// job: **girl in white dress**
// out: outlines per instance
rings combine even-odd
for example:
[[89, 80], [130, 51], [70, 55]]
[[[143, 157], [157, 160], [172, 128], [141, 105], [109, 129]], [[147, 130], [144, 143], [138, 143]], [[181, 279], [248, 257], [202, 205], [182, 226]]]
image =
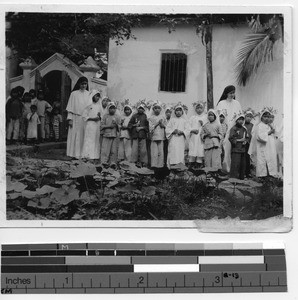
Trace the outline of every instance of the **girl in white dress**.
[[167, 163], [168, 169], [180, 163], [185, 164], [185, 157], [184, 159], [185, 151], [185, 146], [187, 141], [189, 137], [189, 124], [186, 115], [182, 106], [179, 102], [175, 107], [171, 118], [169, 122], [166, 127], [166, 136], [169, 142], [168, 145], [168, 152]]
[[165, 132], [166, 122], [166, 118], [164, 112], [163, 112], [161, 103], [157, 100], [153, 105], [150, 111], [150, 114], [148, 119], [149, 123], [149, 129], [151, 140], [150, 146], [151, 158], [151, 168], [164, 168], [164, 140], [166, 139]]
[[82, 151], [84, 139], [84, 121], [82, 117], [83, 110], [91, 103], [88, 90], [88, 79], [85, 77], [81, 77], [77, 82], [70, 96], [66, 109], [68, 113], [67, 118], [69, 126], [68, 130], [67, 145], [67, 156], [77, 158], [81, 158]]
[[204, 112], [205, 106], [206, 105], [202, 102], [198, 102], [194, 103], [194, 115], [190, 117], [189, 121], [190, 125], [190, 129], [189, 150], [189, 157], [190, 167], [194, 167], [197, 163], [198, 167], [202, 166], [204, 155], [204, 144], [201, 138], [200, 133], [201, 135], [202, 126], [206, 124], [208, 120], [207, 117], [206, 113]]
[[100, 155], [100, 123], [102, 112], [102, 108], [100, 104], [101, 95], [99, 91], [95, 90], [90, 93], [90, 97], [92, 100], [92, 104], [88, 105], [84, 110], [82, 115], [83, 119], [86, 123], [85, 127], [84, 140], [82, 152], [82, 158], [93, 159], [99, 159]]
[[248, 153], [251, 157], [253, 161], [256, 165], [256, 177], [264, 177], [269, 176], [277, 177], [277, 155], [275, 143], [275, 139], [274, 135], [275, 131], [273, 127], [269, 125], [270, 121], [271, 112], [268, 108], [264, 108], [259, 116], [261, 120], [259, 124], [255, 125], [252, 135], [250, 146]]
[[40, 121], [37, 112], [37, 107], [36, 105], [32, 105], [30, 106], [31, 114], [30, 112], [27, 116], [28, 121], [27, 134], [27, 138], [29, 142], [35, 142], [37, 141], [38, 133], [38, 126], [40, 123]]
[[130, 105], [126, 104], [125, 103], [124, 108], [123, 115], [121, 119], [120, 134], [119, 139], [118, 160], [121, 161], [126, 160], [130, 162], [131, 160], [132, 142], [130, 134], [128, 127], [129, 122], [132, 116], [132, 108]]

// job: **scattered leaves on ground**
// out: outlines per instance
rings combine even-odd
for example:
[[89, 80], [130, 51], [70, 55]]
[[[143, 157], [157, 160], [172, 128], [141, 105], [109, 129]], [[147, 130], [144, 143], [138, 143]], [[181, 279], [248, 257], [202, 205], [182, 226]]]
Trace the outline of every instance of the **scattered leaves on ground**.
[[95, 165], [89, 162], [36, 159], [13, 157], [9, 157], [7, 168], [7, 219], [16, 219], [81, 220], [187, 220], [235, 217], [243, 219], [260, 219], [282, 214], [282, 206], [283, 189], [281, 181], [267, 180], [268, 181], [230, 179], [220, 174], [215, 169], [209, 168], [189, 171], [184, 165], [179, 165], [170, 173], [168, 169], [157, 172], [147, 168], [139, 168], [134, 164], [124, 161], [119, 164], [119, 169], [105, 168], [100, 165]]

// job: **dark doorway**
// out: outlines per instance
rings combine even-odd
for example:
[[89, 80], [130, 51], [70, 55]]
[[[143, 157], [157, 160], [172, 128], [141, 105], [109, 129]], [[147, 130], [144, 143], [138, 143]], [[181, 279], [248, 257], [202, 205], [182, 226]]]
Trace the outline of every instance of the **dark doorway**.
[[62, 72], [57, 70], [47, 73], [43, 78], [44, 78], [44, 84], [46, 99], [52, 106], [54, 102], [54, 101], [59, 100], [61, 101], [61, 82]]

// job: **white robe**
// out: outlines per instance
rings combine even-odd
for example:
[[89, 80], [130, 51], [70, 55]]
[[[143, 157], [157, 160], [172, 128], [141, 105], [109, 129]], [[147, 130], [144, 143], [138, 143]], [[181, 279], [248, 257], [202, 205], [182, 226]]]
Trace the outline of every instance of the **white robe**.
[[253, 156], [253, 160], [255, 161], [256, 165], [256, 176], [258, 177], [267, 176], [267, 167], [268, 169], [269, 175], [276, 177], [277, 175], [277, 157], [276, 148], [274, 134], [268, 135], [268, 132], [271, 130], [270, 126], [262, 122], [256, 126], [254, 136], [249, 150], [249, 154]]
[[68, 127], [67, 148], [67, 156], [81, 158], [81, 154], [84, 140], [84, 122], [82, 116], [83, 111], [85, 107], [92, 103], [90, 103], [89, 91], [85, 91], [78, 90], [72, 92], [69, 99], [66, 109], [68, 112], [67, 120], [72, 120], [73, 125]]
[[89, 120], [88, 122], [88, 118], [96, 118], [99, 112], [102, 116], [102, 109], [101, 105], [97, 102], [98, 103], [93, 103], [87, 106], [84, 110], [82, 115], [83, 119], [86, 123], [85, 128], [84, 139], [81, 157], [84, 158], [95, 159], [99, 159], [100, 155], [100, 120], [96, 121], [93, 121]]
[[200, 115], [197, 114], [192, 116], [189, 120], [190, 127], [190, 131], [195, 130], [199, 130], [198, 134], [190, 133], [189, 146], [189, 156], [198, 157], [204, 157], [204, 144], [201, 138], [200, 133], [201, 135], [202, 126], [199, 121], [202, 121], [203, 125], [207, 123], [208, 119], [207, 120], [207, 115], [204, 113]]
[[223, 142], [223, 146], [224, 148], [225, 154], [222, 166], [224, 170], [228, 172], [230, 171], [231, 161], [231, 144], [229, 140], [229, 132], [233, 125], [233, 121], [234, 115], [240, 113], [238, 112], [242, 112], [242, 109], [240, 103], [236, 100], [230, 100], [232, 101], [227, 100], [223, 100], [218, 103], [216, 110], [226, 110], [227, 115], [226, 118], [226, 122], [228, 126], [228, 128], [227, 133]]
[[[186, 140], [188, 139], [189, 135], [189, 124], [186, 119], [182, 117], [178, 118], [176, 117], [172, 117], [166, 127], [166, 136], [169, 141], [168, 146], [168, 151], [167, 164], [170, 169], [170, 165], [175, 165], [181, 163], [185, 163], [184, 155], [185, 149]], [[177, 130], [183, 131], [184, 135], [180, 135], [174, 134], [173, 133], [175, 129], [179, 129]]]

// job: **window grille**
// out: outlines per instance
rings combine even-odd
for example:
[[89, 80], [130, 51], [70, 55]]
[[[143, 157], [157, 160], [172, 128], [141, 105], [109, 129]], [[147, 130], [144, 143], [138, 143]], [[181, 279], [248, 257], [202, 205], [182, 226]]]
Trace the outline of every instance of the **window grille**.
[[186, 79], [186, 75], [187, 57], [184, 53], [162, 53], [161, 62], [160, 90], [160, 91], [173, 92], [185, 92]]

